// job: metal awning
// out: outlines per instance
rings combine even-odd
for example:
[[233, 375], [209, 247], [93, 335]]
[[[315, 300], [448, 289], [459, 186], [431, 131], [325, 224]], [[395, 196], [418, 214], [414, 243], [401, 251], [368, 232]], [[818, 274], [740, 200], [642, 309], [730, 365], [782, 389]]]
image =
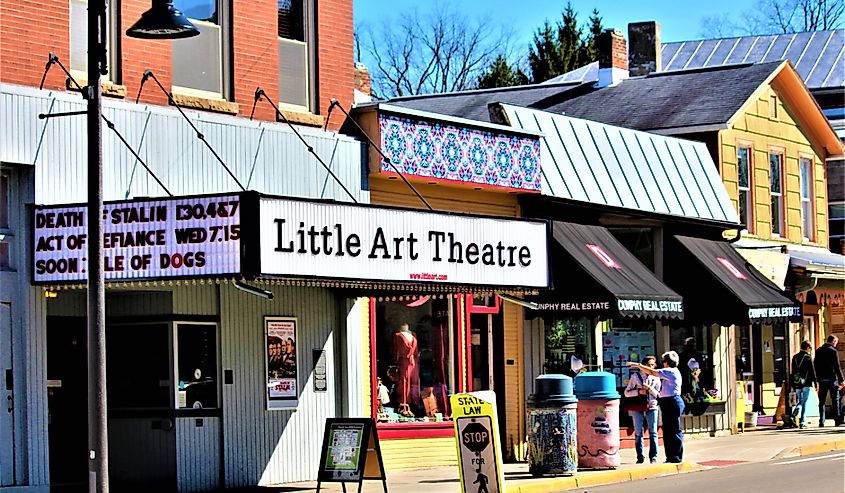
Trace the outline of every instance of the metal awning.
[[552, 250], [553, 278], [554, 289], [527, 299], [537, 304], [536, 314], [546, 313], [564, 317], [594, 316], [600, 318], [615, 318], [636, 317], [654, 319], [684, 318], [683, 298], [665, 285], [604, 227], [554, 221], [552, 229], [555, 246]]
[[691, 237], [675, 236], [676, 241], [666, 245], [666, 283], [683, 295], [687, 306], [687, 318], [702, 323], [739, 324], [784, 322], [801, 316], [801, 305], [790, 299], [771, 281], [746, 260], [726, 241], [717, 241]]
[[739, 219], [705, 144], [623, 128], [538, 110], [502, 104], [502, 108], [510, 124], [522, 130], [541, 131], [542, 194], [559, 198], [668, 215], [728, 223], [738, 225]]

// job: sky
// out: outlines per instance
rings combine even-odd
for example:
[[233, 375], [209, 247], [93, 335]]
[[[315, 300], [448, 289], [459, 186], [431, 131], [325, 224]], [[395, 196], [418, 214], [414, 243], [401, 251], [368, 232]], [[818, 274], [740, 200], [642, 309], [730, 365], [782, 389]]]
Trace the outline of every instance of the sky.
[[[631, 22], [655, 20], [661, 24], [662, 42], [682, 41], [701, 38], [701, 18], [715, 14], [734, 14], [738, 16], [755, 5], [756, 0], [615, 0], [611, 1], [591, 0], [571, 0], [579, 21], [585, 24], [593, 8], [597, 8], [606, 28], [618, 28], [627, 34], [627, 24]], [[476, 12], [486, 12], [496, 22], [507, 22], [512, 28], [514, 33], [513, 46], [526, 50], [534, 32], [547, 18], [553, 24], [558, 21], [565, 6], [566, 1], [539, 0], [452, 0], [448, 2], [455, 5], [467, 15], [472, 16]], [[437, 2], [417, 2], [410, 0], [353, 0], [354, 16], [356, 25], [362, 22], [373, 25], [381, 24], [418, 5], [421, 11]]]

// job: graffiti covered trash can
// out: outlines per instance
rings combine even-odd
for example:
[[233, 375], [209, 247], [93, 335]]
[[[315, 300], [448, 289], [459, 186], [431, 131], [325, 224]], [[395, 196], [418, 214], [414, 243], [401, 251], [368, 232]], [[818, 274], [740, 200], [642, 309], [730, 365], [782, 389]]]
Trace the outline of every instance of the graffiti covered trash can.
[[577, 407], [577, 399], [573, 392], [573, 380], [565, 375], [550, 374], [537, 376], [534, 383], [534, 394], [530, 396], [527, 407], [527, 431], [529, 472], [534, 476], [549, 475], [570, 475], [577, 471], [578, 461], [576, 449]]
[[620, 396], [615, 387], [615, 378], [613, 374], [605, 372], [584, 372], [575, 377], [575, 394], [579, 403], [577, 409], [577, 451], [579, 468], [594, 469], [617, 468], [620, 464], [620, 433], [619, 426]]

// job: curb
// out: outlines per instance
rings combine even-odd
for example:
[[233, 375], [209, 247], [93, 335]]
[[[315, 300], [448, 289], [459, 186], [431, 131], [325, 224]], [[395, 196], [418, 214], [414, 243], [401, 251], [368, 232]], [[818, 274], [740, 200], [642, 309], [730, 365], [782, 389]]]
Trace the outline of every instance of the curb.
[[773, 458], [778, 459], [793, 457], [797, 457], [841, 450], [845, 449], [845, 439], [840, 440], [836, 440], [814, 443], [792, 448], [784, 449]]
[[507, 485], [506, 493], [547, 493], [553, 491], [562, 491], [595, 486], [619, 483], [695, 471], [705, 469], [697, 463], [684, 462], [679, 464], [668, 464], [648, 465], [632, 469], [599, 471], [568, 477], [538, 479], [526, 484]]

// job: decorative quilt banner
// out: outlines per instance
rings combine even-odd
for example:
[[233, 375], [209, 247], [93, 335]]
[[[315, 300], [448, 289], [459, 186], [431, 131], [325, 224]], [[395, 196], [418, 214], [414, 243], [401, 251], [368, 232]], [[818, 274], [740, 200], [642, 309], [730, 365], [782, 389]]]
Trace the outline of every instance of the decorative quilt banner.
[[[541, 186], [540, 163], [541, 149], [539, 137], [520, 136], [418, 120], [382, 113], [379, 117], [381, 144], [384, 153], [403, 174], [475, 184], [540, 192]], [[395, 172], [387, 160], [382, 159], [381, 168], [382, 172]]]

